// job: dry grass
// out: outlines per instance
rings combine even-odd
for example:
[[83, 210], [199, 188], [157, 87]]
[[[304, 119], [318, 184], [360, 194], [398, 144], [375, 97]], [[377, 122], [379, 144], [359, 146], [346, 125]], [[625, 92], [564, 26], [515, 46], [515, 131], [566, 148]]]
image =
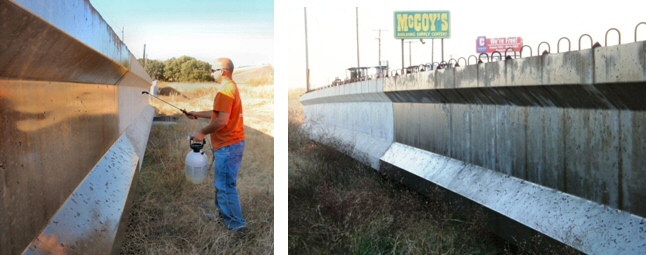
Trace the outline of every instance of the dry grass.
[[[189, 150], [187, 136], [195, 134], [200, 127], [207, 124], [207, 120], [196, 121], [185, 118], [180, 112], [156, 99], [152, 99], [151, 103], [156, 109], [157, 115], [180, 115], [176, 125], [154, 125], [151, 130], [142, 169], [136, 180], [136, 188], [130, 222], [122, 244], [121, 254], [273, 254], [274, 210], [273, 173], [273, 92], [273, 85], [265, 85], [251, 89], [239, 83], [244, 104], [247, 144], [238, 180], [238, 187], [244, 216], [248, 223], [249, 231], [248, 238], [236, 240], [230, 237], [228, 229], [210, 218], [209, 213], [214, 211], [213, 171], [211, 170], [205, 182], [197, 185], [189, 183], [184, 176], [184, 159]], [[169, 83], [161, 85], [172, 87], [182, 95], [158, 96], [168, 102], [186, 110], [205, 110], [210, 108], [216, 90], [214, 84], [178, 84]], [[207, 153], [210, 161], [213, 154]]]
[[273, 76], [274, 71], [273, 66], [267, 65], [260, 68], [238, 68], [234, 73], [233, 78], [237, 81], [253, 86], [265, 85], [269, 84], [273, 84], [274, 78], [274, 74]]
[[289, 193], [288, 248], [290, 254], [580, 254], [570, 247], [550, 244], [541, 236], [511, 244], [489, 232], [486, 225], [488, 215], [479, 209], [473, 208], [467, 210], [447, 203], [447, 194], [438, 188], [428, 187], [430, 196], [423, 196], [332, 148], [312, 141], [301, 129], [304, 119], [303, 107], [298, 100], [305, 90], [290, 90], [288, 100], [289, 115], [288, 134], [288, 164]]
[[297, 98], [305, 91], [297, 90], [289, 94], [289, 229], [289, 254], [505, 254], [504, 246], [497, 244], [498, 239], [487, 233], [478, 219], [479, 213], [468, 219], [442, 202], [422, 196], [380, 175], [372, 169], [329, 147], [311, 141], [300, 129], [303, 119], [303, 110]]

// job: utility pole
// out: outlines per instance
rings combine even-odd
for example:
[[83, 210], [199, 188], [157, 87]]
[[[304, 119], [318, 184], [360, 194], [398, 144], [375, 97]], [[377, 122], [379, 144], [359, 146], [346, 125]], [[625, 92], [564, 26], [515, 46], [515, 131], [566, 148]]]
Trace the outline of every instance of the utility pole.
[[[358, 7], [356, 7], [356, 25], [357, 43], [357, 68], [361, 67], [360, 66], [359, 49], [359, 32], [358, 13]], [[357, 73], [359, 70], [360, 69], [357, 69]]]
[[309, 92], [310, 90], [310, 74], [308, 56], [308, 45], [307, 26], [307, 22], [306, 7], [304, 7], [304, 11], [305, 27], [305, 39], [306, 59], [306, 91]]
[[122, 41], [125, 45], [125, 40], [124, 31], [125, 27], [122, 27]]
[[430, 39], [432, 40], [432, 46], [431, 61], [431, 65], [433, 65], [434, 61], [434, 39]]
[[411, 47], [412, 41], [409, 41], [409, 66], [412, 66], [412, 54]]
[[146, 56], [146, 44], [144, 44], [143, 53], [143, 66], [145, 71], [145, 69], [147, 60], [145, 59], [147, 59]]
[[389, 31], [387, 30], [379, 29], [377, 30], [372, 30], [375, 31], [379, 31], [379, 38], [374, 38], [377, 39], [379, 42], [379, 50], [378, 61], [378, 65], [380, 66], [382, 65], [381, 60], [381, 31]]
[[404, 39], [401, 39], [401, 43], [402, 59], [402, 75], [403, 73], [403, 72], [405, 68], [405, 64], [404, 49]]
[[413, 42], [417, 42], [415, 41], [409, 41], [409, 66], [412, 66], [412, 54], [411, 45]]
[[444, 61], [444, 41], [443, 39], [445, 38], [441, 38], [441, 47], [442, 51], [441, 55], [442, 53], [441, 57], [442, 57], [441, 59], [443, 63]]

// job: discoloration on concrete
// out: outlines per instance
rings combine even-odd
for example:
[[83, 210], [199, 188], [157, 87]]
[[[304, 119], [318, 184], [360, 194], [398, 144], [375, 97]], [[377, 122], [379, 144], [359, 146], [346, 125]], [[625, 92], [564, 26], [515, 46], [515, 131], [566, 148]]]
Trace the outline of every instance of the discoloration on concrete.
[[646, 231], [644, 219], [616, 209], [598, 204], [526, 181], [471, 164], [395, 142], [383, 156], [381, 160], [467, 198], [525, 225], [588, 254], [642, 254], [646, 249]]
[[[453, 192], [476, 201], [487, 208], [501, 208], [499, 213], [586, 253], [611, 253], [634, 254], [646, 253], [645, 226], [646, 208], [641, 201], [646, 200], [646, 102], [646, 72], [644, 54], [646, 41], [628, 44], [445, 69], [383, 79], [383, 101], [376, 103], [343, 95], [321, 97], [303, 96], [304, 108], [312, 114], [319, 112], [370, 109], [372, 105], [392, 105], [382, 114], [392, 114], [391, 122], [370, 122], [371, 130], [382, 130], [391, 134], [393, 144], [381, 160], [444, 187], [452, 187]], [[344, 126], [345, 133], [362, 134], [366, 128], [356, 126]], [[345, 117], [365, 119], [370, 117], [353, 114]], [[328, 129], [339, 125], [329, 120]]]
[[[40, 248], [38, 242], [51, 241], [58, 245], [62, 243], [72, 253], [109, 253], [119, 245], [117, 232], [123, 229], [122, 213], [127, 212], [127, 200], [130, 187], [121, 185], [133, 180], [126, 173], [136, 171], [144, 154], [153, 113], [146, 96], [141, 96], [141, 90], [148, 90], [152, 81], [126, 47], [91, 5], [89, 1], [75, 0], [61, 2], [10, 0], [0, 2], [0, 114], [2, 118], [0, 148], [0, 196], [0, 254], [17, 254], [30, 248], [41, 253], [51, 252]], [[88, 185], [91, 173], [101, 172], [97, 165], [105, 155], [118, 155], [107, 159], [107, 169], [117, 175], [110, 175], [105, 185]], [[93, 192], [106, 192], [106, 201], [88, 207], [87, 195]], [[75, 239], [81, 228], [85, 230], [104, 230], [100, 236], [84, 236], [92, 241]], [[53, 219], [64, 208], [75, 208], [67, 217]], [[127, 135], [127, 151], [119, 143]], [[77, 242], [82, 243], [91, 249], [76, 246]]]
[[121, 219], [127, 212], [126, 203], [134, 177], [137, 172], [139, 159], [136, 151], [128, 137], [124, 135], [119, 139], [77, 188], [51, 220], [47, 226], [29, 245], [22, 254], [46, 254], [52, 252], [52, 242], [59, 245], [67, 253], [83, 254], [108, 253], [112, 250]]

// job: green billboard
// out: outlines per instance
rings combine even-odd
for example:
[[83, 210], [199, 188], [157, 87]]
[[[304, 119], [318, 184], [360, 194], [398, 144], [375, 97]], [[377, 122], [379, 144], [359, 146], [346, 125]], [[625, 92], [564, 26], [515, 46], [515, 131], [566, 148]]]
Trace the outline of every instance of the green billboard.
[[425, 39], [450, 38], [450, 11], [396, 11], [394, 14], [394, 34], [396, 39]]

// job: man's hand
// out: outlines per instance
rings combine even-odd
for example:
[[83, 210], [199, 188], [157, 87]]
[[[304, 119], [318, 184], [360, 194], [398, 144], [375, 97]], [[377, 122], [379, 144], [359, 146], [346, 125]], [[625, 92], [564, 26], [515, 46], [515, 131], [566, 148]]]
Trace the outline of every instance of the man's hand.
[[195, 134], [193, 141], [200, 143], [201, 142], [204, 140], [206, 135], [201, 133], [202, 132], [198, 132], [196, 136]]
[[186, 113], [186, 116], [190, 119], [196, 119], [199, 117], [194, 113], [196, 112], [193, 111]]

